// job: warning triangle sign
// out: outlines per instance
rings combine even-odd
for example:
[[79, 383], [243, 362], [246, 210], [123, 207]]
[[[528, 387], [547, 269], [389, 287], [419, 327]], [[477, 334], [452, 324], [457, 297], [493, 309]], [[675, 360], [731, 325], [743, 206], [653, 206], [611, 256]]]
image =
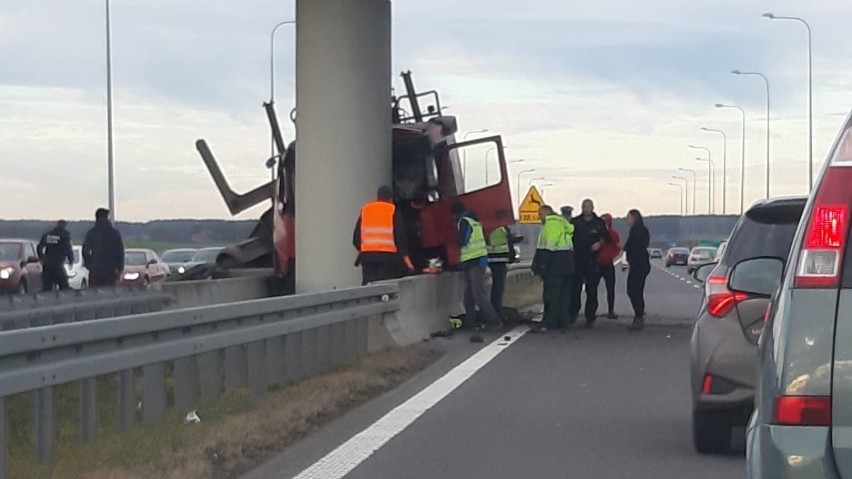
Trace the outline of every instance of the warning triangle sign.
[[536, 188], [532, 186], [519, 207], [519, 219], [521, 224], [540, 224], [539, 209], [545, 204], [540, 194]]

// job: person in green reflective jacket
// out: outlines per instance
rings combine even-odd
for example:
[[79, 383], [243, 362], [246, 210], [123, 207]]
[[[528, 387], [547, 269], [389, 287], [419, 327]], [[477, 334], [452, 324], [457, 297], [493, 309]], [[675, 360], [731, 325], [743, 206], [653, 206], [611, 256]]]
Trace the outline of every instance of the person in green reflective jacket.
[[533, 272], [543, 279], [544, 316], [540, 326], [533, 331], [544, 331], [548, 329], [565, 328], [570, 325], [572, 277], [574, 273], [574, 263], [573, 238], [574, 226], [562, 216], [554, 213], [553, 209], [546, 205], [540, 209], [539, 214], [543, 224], [539, 237], [537, 248], [533, 261]]

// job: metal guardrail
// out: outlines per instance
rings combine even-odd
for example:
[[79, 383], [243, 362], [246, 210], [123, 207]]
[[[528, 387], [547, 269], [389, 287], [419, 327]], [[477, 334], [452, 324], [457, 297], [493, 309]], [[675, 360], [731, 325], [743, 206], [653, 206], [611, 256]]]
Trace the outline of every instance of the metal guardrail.
[[352, 359], [368, 351], [368, 319], [399, 310], [397, 285], [392, 283], [313, 294], [255, 300], [219, 305], [25, 329], [0, 333], [0, 479], [8, 479], [8, 443], [7, 404], [10, 396], [31, 392], [35, 414], [34, 429], [36, 460], [48, 464], [54, 457], [57, 430], [54, 406], [54, 388], [64, 384], [79, 383], [79, 434], [82, 441], [95, 441], [97, 429], [97, 377], [114, 377], [118, 405], [116, 423], [119, 430], [124, 430], [134, 421], [137, 402], [137, 368], [141, 368], [141, 419], [147, 423], [163, 421], [170, 391], [174, 408], [186, 410], [218, 398], [226, 389], [248, 388], [254, 396], [263, 395], [270, 386], [293, 382], [322, 371], [340, 361]]
[[76, 322], [161, 311], [168, 305], [171, 299], [167, 294], [152, 289], [134, 288], [100, 288], [77, 291], [60, 291], [19, 296], [11, 295], [0, 297], [0, 332], [56, 324]]

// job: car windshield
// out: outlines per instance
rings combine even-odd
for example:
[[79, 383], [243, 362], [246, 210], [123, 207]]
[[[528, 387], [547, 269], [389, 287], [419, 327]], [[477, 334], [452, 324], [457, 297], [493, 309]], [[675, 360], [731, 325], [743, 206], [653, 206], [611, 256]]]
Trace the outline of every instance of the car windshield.
[[21, 251], [22, 245], [19, 243], [0, 243], [0, 261], [12, 261], [20, 259], [21, 255]]
[[211, 263], [215, 261], [221, 249], [217, 248], [213, 248], [209, 249], [203, 249], [198, 251], [192, 258], [192, 262], [207, 263]]
[[168, 263], [184, 263], [192, 261], [197, 252], [196, 250], [173, 250], [171, 251], [166, 251], [161, 258], [163, 262]]
[[147, 264], [146, 258], [146, 254], [143, 252], [126, 252], [125, 257], [125, 264], [128, 266], [143, 266]]
[[710, 257], [711, 257], [715, 256], [716, 250], [715, 248], [694, 248], [693, 250], [693, 254], [697, 256]]
[[746, 259], [764, 256], [771, 256], [786, 259], [790, 251], [795, 232], [804, 208], [804, 200], [801, 202], [761, 207], [749, 211], [740, 221], [728, 243], [722, 259], [723, 264], [730, 267]]

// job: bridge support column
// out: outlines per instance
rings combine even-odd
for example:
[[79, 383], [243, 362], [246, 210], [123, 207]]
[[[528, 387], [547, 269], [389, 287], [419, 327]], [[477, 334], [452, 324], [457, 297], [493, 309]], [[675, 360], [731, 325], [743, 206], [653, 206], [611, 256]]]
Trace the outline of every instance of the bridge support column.
[[391, 181], [391, 4], [389, 0], [296, 0], [297, 163], [296, 168], [296, 292], [312, 292], [360, 285], [360, 272], [353, 265], [356, 255], [351, 242], [353, 228], [362, 204], [374, 197], [378, 187]]

